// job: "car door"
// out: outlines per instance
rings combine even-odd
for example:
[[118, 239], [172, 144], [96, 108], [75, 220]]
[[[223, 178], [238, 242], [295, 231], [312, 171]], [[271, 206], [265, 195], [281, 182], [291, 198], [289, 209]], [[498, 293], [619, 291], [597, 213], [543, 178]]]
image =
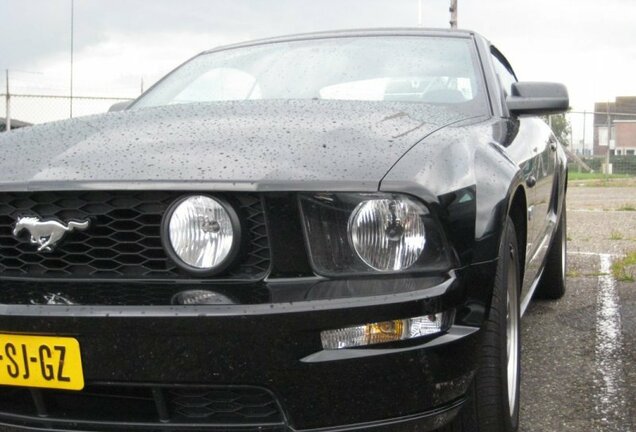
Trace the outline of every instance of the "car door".
[[538, 150], [537, 182], [535, 188], [536, 200], [534, 216], [537, 230], [537, 236], [536, 240], [539, 254], [542, 262], [549, 247], [550, 240], [556, 221], [556, 214], [554, 210], [553, 199], [556, 157], [557, 141], [553, 134], [549, 130], [541, 135], [541, 139], [537, 142]]
[[551, 236], [556, 222], [556, 216], [553, 200], [556, 154], [556, 142], [549, 128], [542, 120], [535, 118], [525, 119], [527, 127], [536, 130], [532, 134], [533, 167], [533, 202], [528, 214], [528, 226], [533, 228], [528, 230], [528, 244], [522, 298], [526, 298], [526, 294], [532, 289], [532, 284], [539, 275], [549, 249]]
[[[549, 238], [553, 228], [553, 219], [557, 220], [551, 215], [551, 199], [555, 172], [556, 146], [552, 140], [553, 136], [548, 126], [539, 118], [526, 117], [518, 119], [519, 128], [515, 144], [509, 148], [510, 152], [514, 153], [513, 158], [518, 163], [526, 184], [527, 214], [527, 235], [525, 255], [526, 259], [522, 294], [521, 298], [525, 298], [525, 294], [530, 290], [532, 283], [537, 277], [546, 255], [549, 244]], [[498, 75], [504, 96], [509, 96], [512, 84], [518, 80], [507, 59], [493, 46], [491, 50], [493, 64]]]

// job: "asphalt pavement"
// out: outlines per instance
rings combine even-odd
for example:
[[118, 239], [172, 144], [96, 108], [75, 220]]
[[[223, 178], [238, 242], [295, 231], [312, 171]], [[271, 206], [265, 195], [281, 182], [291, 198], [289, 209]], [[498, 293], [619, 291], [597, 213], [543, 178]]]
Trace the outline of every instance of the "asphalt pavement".
[[[568, 282], [566, 295], [559, 301], [532, 301], [522, 321], [522, 345], [521, 432], [570, 431], [582, 431], [625, 432], [636, 431], [636, 283], [616, 280], [611, 273], [611, 265], [629, 252], [636, 250], [636, 185], [619, 187], [597, 186], [573, 181], [568, 189]], [[636, 275], [636, 267], [631, 272]]]

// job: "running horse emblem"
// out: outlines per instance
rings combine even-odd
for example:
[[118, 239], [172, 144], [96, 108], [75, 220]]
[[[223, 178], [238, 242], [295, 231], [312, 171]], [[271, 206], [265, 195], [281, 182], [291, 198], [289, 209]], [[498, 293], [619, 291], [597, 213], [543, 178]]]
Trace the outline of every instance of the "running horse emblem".
[[42, 221], [37, 217], [21, 217], [17, 219], [13, 233], [16, 238], [22, 230], [27, 230], [30, 235], [30, 242], [39, 246], [37, 250], [38, 252], [42, 251], [51, 252], [57, 243], [64, 237], [66, 233], [76, 230], [84, 230], [89, 227], [90, 221], [70, 221], [66, 224], [53, 220]]

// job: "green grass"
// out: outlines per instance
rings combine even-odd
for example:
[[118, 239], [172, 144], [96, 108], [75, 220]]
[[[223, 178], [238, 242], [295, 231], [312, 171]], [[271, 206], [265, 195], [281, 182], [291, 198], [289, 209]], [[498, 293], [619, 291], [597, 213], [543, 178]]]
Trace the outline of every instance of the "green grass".
[[626, 282], [634, 282], [635, 279], [633, 269], [632, 267], [636, 266], [636, 251], [632, 251], [623, 258], [621, 260], [617, 261], [612, 264], [612, 273], [615, 279], [619, 281]]
[[610, 240], [621, 240], [624, 238], [622, 233], [621, 233], [617, 231], [612, 231], [610, 236]]
[[568, 174], [568, 179], [573, 181], [578, 180], [589, 180], [622, 179], [629, 178], [630, 176], [626, 174], [618, 174], [606, 175], [602, 173], [596, 172], [579, 172], [573, 171], [575, 172], [570, 171]]
[[631, 204], [624, 204], [618, 208], [616, 209], [619, 211], [636, 211], [636, 206], [635, 206]]
[[602, 276], [606, 276], [610, 274], [608, 273], [598, 271], [600, 272], [595, 272], [585, 273], [585, 276], [596, 277]]
[[571, 270], [566, 273], [567, 278], [589, 277], [593, 277], [604, 276], [608, 275], [610, 273], [598, 272], [588, 272], [582, 273], [576, 270]]

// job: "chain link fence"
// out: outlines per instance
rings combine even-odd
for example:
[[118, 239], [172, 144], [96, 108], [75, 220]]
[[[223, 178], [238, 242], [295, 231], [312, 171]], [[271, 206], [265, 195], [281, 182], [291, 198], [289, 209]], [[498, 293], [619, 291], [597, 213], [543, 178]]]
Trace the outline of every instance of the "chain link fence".
[[570, 172], [587, 172], [620, 175], [636, 176], [636, 98], [617, 98], [617, 103], [597, 103], [593, 112], [571, 111], [565, 114], [551, 116], [546, 119], [561, 142], [566, 145], [570, 162]]
[[[611, 167], [609, 174], [625, 176], [632, 176], [636, 175], [636, 156], [610, 156], [609, 162]], [[570, 172], [578, 172], [605, 173], [606, 157], [586, 157], [581, 159], [584, 165], [577, 161], [573, 161], [569, 162], [569, 166]]]
[[42, 123], [82, 116], [107, 112], [110, 107], [115, 103], [132, 100], [132, 98], [74, 96], [71, 103], [71, 98], [67, 96], [24, 94], [10, 94], [8, 98], [6, 94], [0, 94], [0, 131], [4, 131], [8, 121], [12, 129], [22, 127], [26, 125]]

